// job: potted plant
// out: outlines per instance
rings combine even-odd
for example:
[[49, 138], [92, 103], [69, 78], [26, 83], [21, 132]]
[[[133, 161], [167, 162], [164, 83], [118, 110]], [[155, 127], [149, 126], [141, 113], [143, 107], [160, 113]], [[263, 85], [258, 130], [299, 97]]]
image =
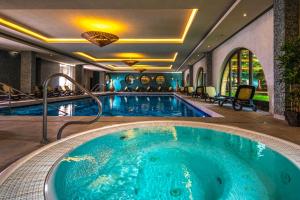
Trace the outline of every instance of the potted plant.
[[280, 67], [282, 71], [282, 80], [285, 84], [286, 90], [286, 107], [285, 116], [290, 126], [300, 126], [300, 38], [298, 38], [285, 43], [281, 49], [282, 55], [278, 59], [280, 63]]

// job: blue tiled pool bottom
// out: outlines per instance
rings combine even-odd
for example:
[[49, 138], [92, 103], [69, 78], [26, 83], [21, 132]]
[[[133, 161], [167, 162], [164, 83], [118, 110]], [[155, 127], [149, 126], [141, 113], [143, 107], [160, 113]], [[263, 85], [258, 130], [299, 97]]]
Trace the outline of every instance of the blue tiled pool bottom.
[[83, 199], [87, 200], [92, 199], [114, 200], [125, 199], [148, 200], [199, 200], [203, 199], [212, 200], [300, 200], [300, 174], [299, 168], [284, 157], [268, 148], [264, 144], [251, 141], [241, 137], [213, 130], [200, 128], [168, 126], [162, 127], [153, 127], [139, 128], [122, 131], [96, 138], [74, 149], [63, 157], [62, 159], [49, 175], [49, 180], [47, 185], [47, 194], [50, 199]]
[[[105, 95], [99, 97], [103, 105], [103, 116], [142, 116], [165, 117], [209, 117], [209, 115], [177, 97], [173, 95]], [[96, 102], [90, 98], [86, 98], [78, 100], [66, 101], [52, 103], [48, 108], [48, 116], [63, 116], [66, 114], [57, 110], [59, 109], [67, 113], [67, 116], [96, 116], [98, 109]], [[30, 106], [18, 107], [10, 109], [6, 108], [4, 109], [0, 109], [0, 115], [18, 115], [41, 116], [43, 113], [42, 105], [34, 105]]]

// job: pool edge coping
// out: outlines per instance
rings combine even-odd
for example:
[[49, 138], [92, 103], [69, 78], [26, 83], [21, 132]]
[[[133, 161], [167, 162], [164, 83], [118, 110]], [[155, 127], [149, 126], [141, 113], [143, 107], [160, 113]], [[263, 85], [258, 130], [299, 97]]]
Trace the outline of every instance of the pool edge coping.
[[[126, 123], [112, 125], [94, 129], [78, 133], [67, 137], [59, 141], [56, 141], [40, 148], [33, 152], [21, 158], [9, 166], [0, 173], [0, 185], [1, 187], [10, 176], [33, 158], [38, 155], [55, 146], [59, 144], [66, 143], [76, 139], [80, 140], [80, 136], [88, 136], [82, 140], [81, 138], [80, 144], [74, 146], [70, 148], [66, 148], [67, 150], [59, 153], [64, 154], [70, 151], [74, 148], [94, 138], [98, 137], [115, 132], [123, 130], [127, 130], [133, 128], [137, 128], [157, 126], [187, 126], [197, 128], [206, 128], [224, 132], [228, 134], [232, 134], [258, 142], [265, 144], [266, 146], [282, 155], [294, 164], [300, 169], [300, 146], [291, 142], [275, 137], [271, 136], [261, 133], [240, 128], [226, 125], [222, 125], [218, 124], [201, 122], [181, 121], [144, 121], [140, 122]], [[57, 160], [56, 158], [51, 164], [50, 169]], [[42, 181], [46, 182], [46, 179]], [[49, 169], [46, 174], [47, 176]]]

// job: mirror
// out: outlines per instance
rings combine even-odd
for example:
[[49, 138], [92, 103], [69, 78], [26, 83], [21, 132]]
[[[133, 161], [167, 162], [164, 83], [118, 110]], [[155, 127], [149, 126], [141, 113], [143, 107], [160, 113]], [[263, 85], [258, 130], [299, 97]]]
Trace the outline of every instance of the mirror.
[[160, 75], [156, 77], [156, 83], [159, 85], [161, 85], [165, 83], [165, 77], [162, 75]]
[[125, 81], [127, 84], [133, 84], [135, 79], [133, 75], [130, 74], [126, 76]]
[[140, 80], [141, 84], [145, 85], [150, 83], [150, 77], [146, 76], [148, 75], [144, 75], [142, 76], [141, 76]]

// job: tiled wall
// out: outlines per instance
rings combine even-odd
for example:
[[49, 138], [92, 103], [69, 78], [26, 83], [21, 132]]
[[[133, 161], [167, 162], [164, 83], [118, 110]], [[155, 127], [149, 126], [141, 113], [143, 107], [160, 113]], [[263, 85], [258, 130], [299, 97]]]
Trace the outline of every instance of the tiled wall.
[[[114, 85], [115, 91], [123, 91], [126, 86], [129, 88], [135, 89], [137, 87], [142, 88], [146, 88], [149, 86], [154, 89], [158, 87], [155, 80], [156, 76], [161, 75], [165, 76], [166, 81], [164, 85], [161, 86], [167, 88], [171, 87], [176, 90], [176, 83], [177, 81], [180, 88], [182, 85], [182, 73], [133, 73], [107, 73], [113, 81]], [[148, 85], [142, 85], [140, 81], [140, 78], [142, 75], [146, 75], [150, 77], [151, 81]], [[132, 74], [135, 78], [134, 83], [132, 84], [127, 84], [125, 80], [126, 76]], [[106, 88], [109, 89], [109, 86]]]

